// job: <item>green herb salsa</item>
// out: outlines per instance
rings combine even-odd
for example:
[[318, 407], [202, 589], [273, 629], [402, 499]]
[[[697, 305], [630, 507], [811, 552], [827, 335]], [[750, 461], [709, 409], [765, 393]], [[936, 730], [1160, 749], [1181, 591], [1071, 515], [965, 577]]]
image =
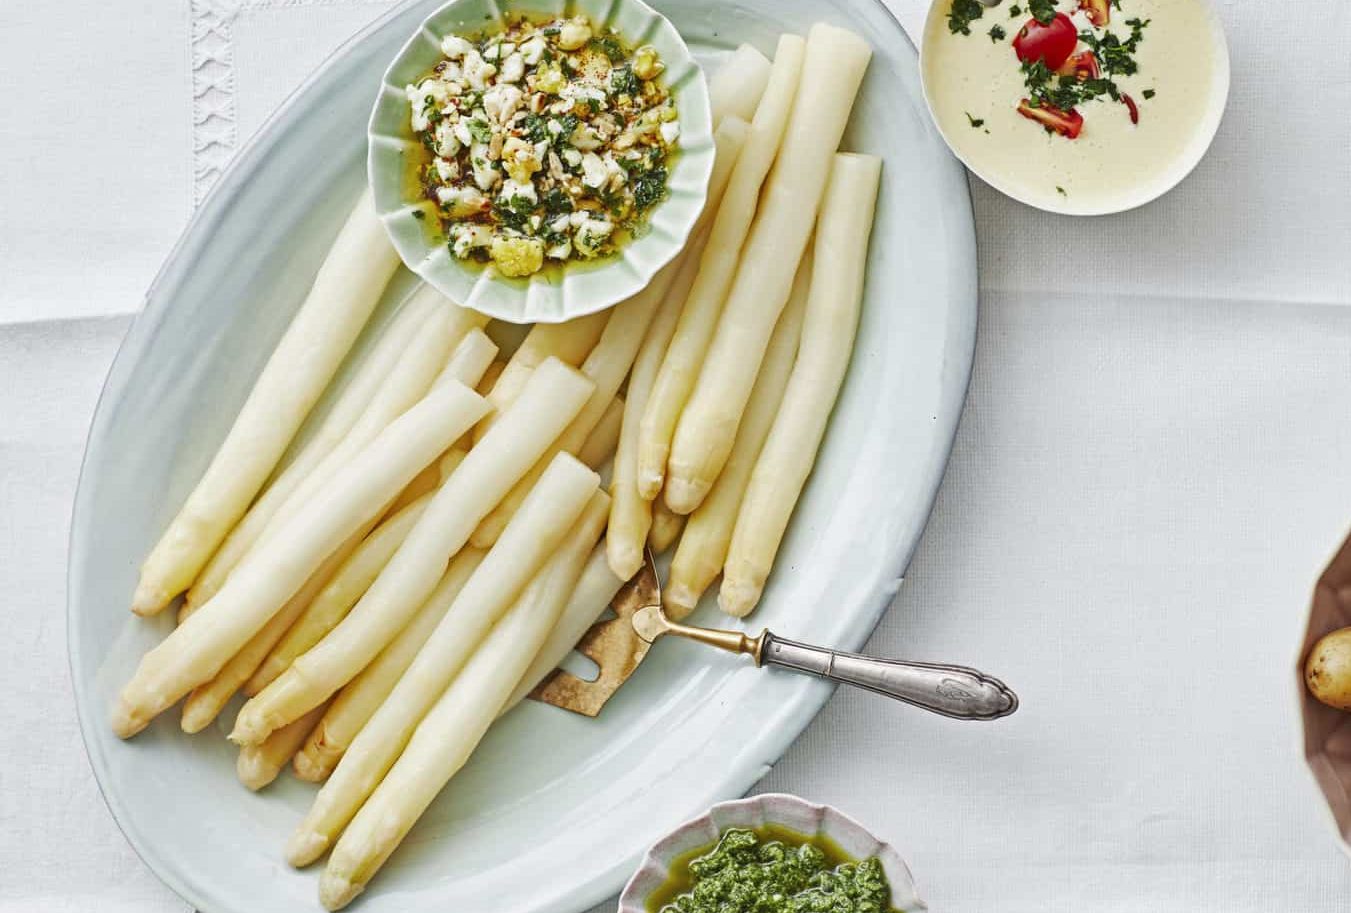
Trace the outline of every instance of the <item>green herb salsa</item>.
[[887, 913], [890, 909], [890, 887], [877, 857], [855, 862], [836, 843], [819, 836], [809, 838], [782, 827], [771, 825], [752, 830], [735, 828], [725, 831], [715, 845], [698, 848], [676, 859], [670, 879], [648, 901], [648, 913]]

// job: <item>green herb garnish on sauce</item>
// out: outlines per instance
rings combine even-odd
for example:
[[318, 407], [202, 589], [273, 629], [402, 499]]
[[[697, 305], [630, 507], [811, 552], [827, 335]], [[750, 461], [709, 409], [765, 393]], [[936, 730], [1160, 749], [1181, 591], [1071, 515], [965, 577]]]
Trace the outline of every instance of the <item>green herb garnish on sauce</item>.
[[890, 889], [877, 857], [858, 862], [842, 861], [839, 853], [828, 854], [826, 849], [814, 842], [793, 842], [787, 833], [768, 828], [763, 835], [751, 830], [733, 828], [724, 832], [715, 847], [692, 858], [685, 865], [683, 892], [658, 896], [654, 913], [847, 913], [887, 913], [890, 909]]
[[989, 30], [988, 34], [992, 42], [993, 43], [997, 43], [1007, 37], [1007, 33], [1000, 25], [996, 24]]
[[948, 17], [949, 30], [954, 34], [971, 35], [970, 26], [973, 21], [982, 18], [985, 8], [978, 0], [954, 0]]
[[963, 112], [965, 113], [970, 125], [974, 129], [979, 129], [985, 124], [985, 120], [980, 118], [976, 118], [968, 112]]
[[1043, 24], [1049, 24], [1056, 16], [1056, 9], [1055, 0], [1028, 0], [1028, 11], [1037, 21]]

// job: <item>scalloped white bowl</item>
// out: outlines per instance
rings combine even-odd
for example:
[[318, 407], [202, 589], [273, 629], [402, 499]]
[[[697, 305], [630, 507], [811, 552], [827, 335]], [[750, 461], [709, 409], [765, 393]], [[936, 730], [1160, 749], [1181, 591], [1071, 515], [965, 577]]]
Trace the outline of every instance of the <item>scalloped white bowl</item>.
[[855, 820], [830, 806], [818, 805], [789, 794], [769, 793], [715, 805], [705, 814], [682, 825], [652, 846], [645, 855], [639, 868], [624, 888], [619, 901], [619, 913], [649, 913], [648, 903], [652, 895], [667, 882], [673, 863], [685, 854], [716, 842], [724, 831], [732, 827], [755, 828], [771, 824], [786, 828], [806, 837], [825, 836], [856, 860], [877, 856], [891, 888], [891, 908], [899, 913], [921, 913], [928, 909], [920, 899], [910, 870], [896, 849], [876, 837]]
[[[368, 174], [374, 195], [375, 207], [405, 265], [452, 299], [489, 316], [513, 322], [560, 322], [603, 310], [641, 291], [682, 248], [703, 207], [714, 156], [710, 106], [704, 75], [677, 30], [667, 19], [640, 0], [451, 0], [427, 17], [398, 53], [385, 73], [368, 127]], [[493, 267], [458, 259], [447, 248], [432, 203], [412, 193], [407, 175], [410, 156], [422, 147], [412, 132], [405, 86], [426, 75], [441, 58], [440, 39], [449, 34], [473, 34], [504, 27], [505, 12], [560, 16], [585, 12], [593, 22], [609, 26], [633, 44], [652, 44], [666, 65], [666, 80], [676, 104], [681, 135], [668, 180], [668, 197], [649, 214], [649, 231], [625, 244], [617, 256], [595, 263], [569, 261], [559, 270], [545, 270], [523, 279], [504, 278]]]

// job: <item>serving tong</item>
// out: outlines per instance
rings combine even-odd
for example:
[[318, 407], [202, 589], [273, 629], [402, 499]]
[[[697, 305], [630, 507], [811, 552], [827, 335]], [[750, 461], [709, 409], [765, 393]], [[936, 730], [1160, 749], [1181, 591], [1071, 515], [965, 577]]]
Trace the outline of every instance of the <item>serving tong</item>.
[[532, 698], [594, 718], [635, 670], [656, 640], [671, 634], [730, 652], [749, 655], [757, 666], [774, 666], [865, 689], [953, 719], [989, 721], [1015, 713], [1019, 699], [1004, 683], [977, 670], [962, 666], [891, 660], [838, 651], [782, 638], [765, 629], [755, 638], [738, 631], [718, 630], [683, 624], [668, 617], [663, 610], [660, 579], [650, 550], [641, 571], [619, 591], [611, 605], [614, 615], [593, 625], [577, 645], [577, 650], [595, 662], [601, 672], [593, 682], [565, 670], [556, 670], [531, 693]]

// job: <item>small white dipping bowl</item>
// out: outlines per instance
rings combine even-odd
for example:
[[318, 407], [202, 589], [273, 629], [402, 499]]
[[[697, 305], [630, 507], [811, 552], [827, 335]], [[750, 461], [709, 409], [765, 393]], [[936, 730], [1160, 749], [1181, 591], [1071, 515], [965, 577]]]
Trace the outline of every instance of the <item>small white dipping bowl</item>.
[[928, 909], [919, 898], [909, 868], [896, 850], [870, 833], [860, 824], [832, 807], [813, 804], [793, 795], [770, 793], [715, 805], [703, 815], [682, 825], [648, 850], [638, 870], [629, 881], [620, 896], [619, 913], [649, 913], [647, 905], [653, 894], [667, 883], [676, 860], [694, 850], [714, 844], [728, 828], [756, 828], [774, 824], [807, 837], [824, 836], [851, 857], [860, 860], [875, 856], [879, 859], [891, 890], [891, 908], [899, 913], [921, 913]]
[[[405, 265], [455, 301], [495, 318], [513, 322], [560, 322], [605, 309], [641, 291], [660, 268], [670, 261], [682, 248], [704, 205], [715, 153], [706, 81], [682, 38], [671, 23], [641, 0], [451, 0], [427, 17], [387, 68], [369, 123], [368, 171], [375, 207]], [[663, 78], [676, 103], [680, 134], [668, 181], [668, 196], [648, 213], [648, 231], [622, 246], [617, 255], [595, 262], [567, 261], [560, 270], [548, 268], [527, 278], [507, 279], [490, 266], [454, 258], [445, 243], [433, 204], [422, 196], [408, 172], [423, 148], [412, 131], [405, 87], [426, 76], [441, 58], [440, 40], [448, 34], [474, 35], [504, 29], [506, 15], [553, 16], [586, 14], [595, 26], [608, 26], [634, 47], [650, 44], [657, 50], [666, 68]]]
[[[1063, 215], [1086, 216], [1106, 215], [1135, 209], [1165, 195], [1190, 174], [1208, 151], [1222, 121], [1230, 86], [1230, 64], [1227, 42], [1221, 22], [1210, 0], [1198, 0], [1205, 9], [1211, 33], [1213, 56], [1210, 89], [1202, 112], [1182, 150], [1165, 169], [1136, 184], [1122, 187], [1109, 198], [1086, 202], [1066, 196], [1033, 193], [996, 169], [983, 167], [962, 152], [950, 130], [967, 128], [967, 124], [945, 124], [937, 112], [930, 69], [926, 64], [932, 55], [932, 45], [937, 23], [948, 7], [947, 0], [932, 0], [920, 40], [921, 61], [920, 68], [925, 99], [931, 118], [951, 151], [972, 173], [1003, 194], [1035, 208]], [[1013, 34], [1028, 17], [1024, 2], [1021, 18], [1010, 18], [1007, 12], [1015, 0], [1004, 0], [1000, 5], [987, 10], [986, 16], [973, 25], [972, 41], [985, 40], [975, 25], [998, 24]], [[1113, 24], [1121, 13], [1114, 11]]]

